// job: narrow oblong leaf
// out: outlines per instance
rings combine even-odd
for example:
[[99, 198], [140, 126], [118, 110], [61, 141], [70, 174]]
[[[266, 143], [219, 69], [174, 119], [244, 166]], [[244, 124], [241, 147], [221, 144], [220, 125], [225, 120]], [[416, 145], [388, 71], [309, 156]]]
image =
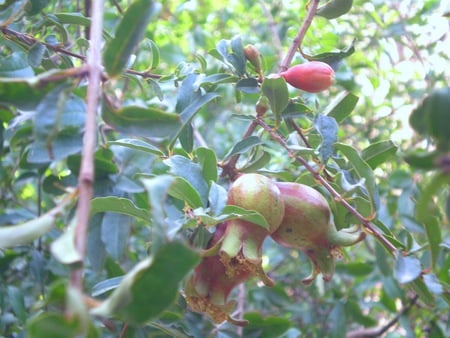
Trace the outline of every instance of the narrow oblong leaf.
[[334, 143], [337, 141], [338, 125], [335, 119], [331, 117], [319, 114], [316, 117], [314, 121], [314, 126], [321, 136], [322, 138], [322, 142], [319, 149], [319, 153], [322, 159], [323, 163], [326, 163], [334, 151]]
[[339, 123], [341, 122], [351, 114], [355, 107], [359, 99], [359, 97], [349, 92], [343, 92], [337, 96], [325, 109], [323, 114], [332, 117]]
[[155, 255], [144, 260], [138, 264], [128, 273], [125, 276], [119, 285], [107, 299], [98, 307], [93, 309], [91, 312], [96, 315], [109, 317], [113, 316], [131, 324], [135, 324], [139, 325], [158, 315], [174, 302], [178, 293], [178, 285], [185, 276], [199, 261], [199, 255], [179, 242], [170, 242], [160, 248]]
[[217, 160], [216, 153], [212, 149], [201, 147], [196, 149], [195, 153], [196, 153], [199, 163], [202, 169], [203, 174], [205, 178], [206, 182], [216, 182], [218, 178], [217, 165]]
[[285, 79], [280, 76], [275, 77], [268, 77], [263, 81], [261, 90], [262, 89], [263, 94], [267, 97], [270, 107], [276, 119], [277, 123], [281, 120], [281, 115], [284, 110], [287, 106], [289, 102], [289, 94], [287, 85]]
[[106, 197], [98, 197], [91, 200], [91, 204], [90, 209], [91, 215], [96, 214], [94, 213], [113, 212], [118, 213], [138, 218], [145, 221], [150, 221], [150, 214], [147, 210], [137, 207], [130, 199], [112, 196]]
[[115, 36], [107, 45], [103, 56], [105, 68], [107, 72], [110, 76], [117, 76], [126, 66], [128, 61], [134, 50], [143, 37], [149, 21], [153, 15], [157, 12], [159, 8], [154, 1], [148, 0], [137, 0], [132, 3], [125, 13], [116, 31]]
[[335, 143], [335, 148], [343, 154], [348, 159], [357, 175], [365, 180], [364, 184], [367, 190], [367, 194], [372, 206], [372, 213], [377, 209], [378, 199], [378, 193], [373, 172], [369, 165], [363, 160], [356, 149], [348, 145], [341, 143]]
[[102, 111], [102, 116], [105, 122], [109, 124], [121, 132], [128, 134], [153, 138], [169, 138], [182, 126], [179, 114], [169, 113], [154, 107], [148, 107], [128, 106], [118, 110], [116, 110], [104, 103]]
[[176, 177], [175, 181], [173, 182], [168, 191], [168, 194], [173, 197], [179, 199], [183, 201], [192, 208], [198, 208], [203, 207], [203, 203], [199, 193], [188, 181], [181, 177]]
[[361, 156], [363, 160], [367, 162], [372, 169], [374, 169], [396, 154], [398, 148], [392, 141], [388, 140], [386, 141], [380, 141], [372, 144], [366, 148], [361, 152]]
[[245, 138], [240, 141], [234, 145], [232, 149], [224, 156], [224, 161], [228, 158], [237, 154], [241, 154], [246, 152], [251, 149], [259, 145], [263, 144], [263, 143], [259, 137], [255, 136], [251, 136], [246, 138]]
[[127, 139], [121, 139], [114, 141], [112, 141], [108, 142], [108, 145], [116, 145], [129, 148], [131, 149], [138, 150], [151, 154], [159, 156], [164, 156], [164, 154], [161, 150], [149, 143], [142, 140], [136, 139], [131, 139], [125, 138]]

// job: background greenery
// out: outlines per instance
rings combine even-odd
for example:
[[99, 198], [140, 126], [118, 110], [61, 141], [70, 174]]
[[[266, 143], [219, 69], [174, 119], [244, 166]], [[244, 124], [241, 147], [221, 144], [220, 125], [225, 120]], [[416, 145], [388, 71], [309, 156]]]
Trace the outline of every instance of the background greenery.
[[[336, 85], [321, 94], [309, 94], [289, 87], [289, 104], [278, 112], [276, 108], [287, 89], [266, 81], [276, 93], [263, 120], [272, 130], [257, 127], [250, 138], [244, 133], [253, 119], [261, 91], [254, 68], [241, 54], [243, 45], [252, 44], [261, 52], [264, 76], [277, 72], [306, 15], [306, 1], [124, 1], [105, 1], [101, 51], [103, 70], [100, 107], [96, 120], [95, 173], [87, 237], [77, 224], [76, 200], [86, 199], [73, 188], [84, 184], [79, 177], [89, 91], [87, 85], [90, 15], [85, 6], [91, 1], [1, 1], [0, 7], [0, 334], [5, 337], [165, 337], [298, 337], [450, 337], [449, 294], [450, 141], [449, 46], [449, 9], [444, 1], [354, 1], [350, 12], [331, 21], [316, 15], [302, 42], [303, 53], [318, 58], [328, 56], [336, 71]], [[277, 284], [272, 288], [262, 287], [257, 279], [236, 288], [232, 298], [239, 300], [236, 314], [251, 321], [244, 329], [226, 323], [215, 325], [206, 317], [189, 311], [178, 291], [183, 281], [199, 260], [195, 248], [204, 247], [215, 224], [225, 217], [223, 202], [234, 166], [226, 166], [239, 153], [238, 172], [259, 172], [281, 181], [296, 181], [316, 187], [329, 199], [338, 228], [359, 224], [369, 225], [367, 240], [346, 250], [332, 281], [325, 284], [320, 277], [309, 288], [300, 283], [312, 267], [301, 252], [283, 249], [268, 239], [264, 245], [264, 268]], [[351, 213], [299, 161], [300, 156], [358, 211]], [[95, 314], [88, 310], [94, 299], [107, 299]], [[80, 252], [73, 244], [86, 237], [86, 252]], [[296, 53], [292, 64], [305, 62], [305, 58]], [[304, 139], [295, 131], [292, 121], [301, 128]], [[274, 135], [280, 135], [287, 145], [287, 150]], [[372, 228], [380, 234], [378, 239], [370, 234]], [[83, 284], [75, 277], [82, 272]]]

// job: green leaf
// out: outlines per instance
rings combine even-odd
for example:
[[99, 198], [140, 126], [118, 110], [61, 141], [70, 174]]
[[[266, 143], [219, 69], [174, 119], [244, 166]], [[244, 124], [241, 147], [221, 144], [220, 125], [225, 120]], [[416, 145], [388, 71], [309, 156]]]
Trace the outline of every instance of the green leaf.
[[350, 46], [349, 46], [343, 50], [342, 50], [335, 52], [328, 52], [312, 56], [305, 56], [306, 59], [310, 61], [319, 61], [324, 62], [328, 64], [336, 71], [339, 67], [340, 64], [343, 59], [348, 57], [354, 53], [355, 49], [354, 45], [356, 40], [353, 40]]
[[121, 139], [114, 141], [110, 141], [109, 140], [108, 145], [116, 145], [129, 148], [132, 149], [142, 151], [146, 153], [158, 156], [164, 156], [164, 154], [160, 149], [153, 145], [142, 140], [125, 138], [126, 139]]
[[250, 322], [244, 329], [244, 336], [252, 336], [256, 335], [261, 338], [267, 338], [280, 337], [291, 327], [291, 323], [288, 319], [280, 317], [271, 316], [264, 318], [257, 312], [245, 313], [244, 318]]
[[392, 141], [388, 140], [389, 141], [381, 141], [373, 143], [362, 151], [361, 154], [362, 159], [373, 169], [377, 168], [377, 167], [391, 158], [396, 154], [398, 148]]
[[353, 4], [353, 0], [330, 0], [327, 2], [322, 6], [318, 8], [315, 14], [326, 18], [330, 20], [330, 19], [334, 19], [339, 17], [347, 13], [351, 8]]
[[203, 175], [206, 182], [216, 182], [218, 178], [217, 165], [217, 160], [216, 153], [212, 149], [201, 147], [195, 150], [199, 163], [202, 169]]
[[423, 278], [424, 282], [428, 289], [429, 290], [434, 294], [441, 295], [444, 291], [444, 289], [442, 285], [436, 275], [432, 273], [428, 273], [423, 276]]
[[62, 313], [43, 312], [37, 316], [32, 318], [28, 321], [27, 328], [28, 333], [30, 338], [56, 337], [65, 338], [71, 338], [76, 337], [80, 330], [79, 327], [79, 321], [76, 317], [72, 318], [68, 318], [67, 316]]
[[262, 151], [254, 158], [240, 170], [240, 172], [245, 173], [252, 173], [262, 168], [271, 161], [271, 156], [269, 152], [263, 151]]
[[180, 282], [193, 267], [199, 262], [199, 255], [179, 242], [171, 242], [160, 248], [155, 255], [142, 261], [133, 268], [124, 278], [120, 284], [114, 291], [99, 307], [92, 310], [92, 314], [110, 317], [111, 316], [118, 318], [123, 321], [135, 325], [142, 325], [147, 321], [159, 315], [174, 302], [178, 294], [178, 287]]
[[106, 197], [97, 197], [91, 200], [91, 204], [90, 209], [91, 215], [96, 214], [94, 213], [113, 212], [118, 213], [138, 218], [146, 222], [150, 221], [151, 217], [150, 213], [146, 210], [138, 207], [129, 199], [112, 196]]
[[229, 158], [235, 155], [244, 153], [257, 146], [263, 144], [259, 137], [255, 136], [250, 136], [248, 137], [243, 139], [234, 145], [232, 149], [224, 156], [224, 161]]
[[106, 250], [113, 259], [119, 262], [124, 253], [127, 246], [130, 231], [130, 227], [133, 219], [129, 216], [122, 213], [115, 213], [107, 212], [103, 217], [101, 227], [101, 239], [104, 244]]
[[335, 148], [339, 151], [344, 154], [351, 164], [353, 168], [359, 177], [365, 180], [364, 184], [367, 190], [367, 195], [371, 203], [372, 209], [371, 215], [373, 214], [377, 208], [378, 200], [378, 193], [372, 169], [370, 167], [361, 157], [358, 153], [356, 149], [348, 145], [341, 143], [335, 143]]
[[410, 165], [418, 169], [427, 170], [433, 170], [437, 169], [438, 165], [438, 160], [441, 153], [440, 151], [432, 151], [432, 152], [422, 149], [416, 149], [407, 152], [402, 158]]
[[27, 313], [25, 305], [25, 301], [24, 297], [25, 295], [20, 289], [15, 286], [11, 285], [8, 285], [6, 289], [10, 304], [15, 314], [23, 325], [27, 318]]
[[281, 115], [284, 110], [287, 106], [289, 102], [289, 94], [287, 85], [285, 79], [279, 76], [274, 77], [269, 77], [265, 78], [262, 84], [262, 92], [267, 98], [269, 102], [270, 107], [275, 117], [277, 125], [281, 119]]
[[433, 295], [429, 290], [424, 282], [421, 278], [416, 278], [415, 280], [408, 284], [425, 304], [430, 307], [435, 307], [436, 305], [436, 301]]
[[201, 198], [199, 193], [188, 181], [181, 177], [176, 177], [175, 181], [173, 182], [168, 191], [168, 194], [173, 197], [185, 202], [189, 207], [194, 208], [199, 208], [204, 206]]
[[342, 301], [336, 301], [334, 306], [329, 315], [327, 321], [331, 324], [330, 330], [334, 333], [333, 336], [335, 338], [346, 338], [347, 328], [346, 324], [347, 318], [347, 313], [345, 310], [345, 303]]
[[399, 251], [397, 251], [395, 265], [395, 277], [399, 283], [404, 284], [409, 283], [413, 281], [421, 275], [422, 271], [420, 261], [416, 257], [410, 256], [405, 256]]
[[339, 123], [346, 119], [353, 111], [359, 99], [359, 97], [351, 93], [347, 92], [342, 92], [334, 99], [331, 102], [324, 110], [323, 114], [334, 118]]
[[167, 159], [163, 162], [170, 167], [170, 172], [176, 176], [178, 176], [186, 180], [198, 193], [201, 199], [200, 205], [206, 206], [208, 195], [208, 191], [209, 189], [208, 184], [204, 178], [201, 166], [197, 163], [195, 163], [184, 157], [179, 155], [175, 155]]
[[115, 34], [115, 36], [106, 46], [103, 57], [106, 71], [111, 76], [116, 76], [120, 74], [123, 69], [127, 66], [128, 60], [143, 37], [150, 19], [158, 12], [159, 6], [154, 1], [148, 0], [136, 0], [129, 6], [121, 20]]
[[336, 121], [334, 118], [319, 114], [318, 114], [314, 121], [314, 126], [321, 136], [322, 138], [322, 142], [319, 149], [319, 153], [323, 163], [326, 163], [331, 156], [333, 155], [334, 151], [334, 144], [337, 140], [338, 126]]
[[238, 80], [236, 84], [236, 89], [237, 89], [245, 93], [251, 94], [255, 94], [260, 92], [258, 81], [254, 78], [244, 78], [239, 80]]
[[118, 110], [116, 110], [106, 104], [103, 104], [102, 117], [105, 121], [119, 131], [128, 134], [152, 138], [166, 138], [173, 137], [176, 131], [182, 127], [180, 116], [178, 114], [168, 113], [156, 107], [148, 107], [128, 106]]
[[37, 106], [33, 121], [33, 131], [34, 141], [27, 156], [27, 160], [32, 163], [45, 163], [62, 159], [70, 155], [80, 152], [82, 148], [82, 129], [84, 126], [86, 106], [83, 100], [76, 96], [70, 94], [70, 88], [64, 84], [55, 88], [46, 95]]
[[28, 111], [34, 110], [37, 105], [50, 91], [63, 82], [68, 81], [64, 71], [53, 70], [48, 72], [40, 74], [39, 76], [25, 79], [21, 78], [16, 78], [12, 79], [6, 78], [0, 78], [0, 103], [7, 105], [11, 104], [20, 109]]
[[222, 40], [217, 43], [215, 52], [211, 52], [212, 55], [220, 59], [233, 68], [239, 76], [245, 75], [246, 71], [246, 59], [244, 53], [244, 49], [241, 38], [238, 36], [230, 40]]
[[0, 56], [0, 77], [9, 78], [28, 78], [34, 76], [34, 71], [30, 66], [28, 62], [28, 57], [26, 52], [18, 45], [12, 41], [7, 39], [2, 35], [0, 35], [0, 45], [1, 45], [10, 49], [10, 53], [6, 55], [2, 53]]

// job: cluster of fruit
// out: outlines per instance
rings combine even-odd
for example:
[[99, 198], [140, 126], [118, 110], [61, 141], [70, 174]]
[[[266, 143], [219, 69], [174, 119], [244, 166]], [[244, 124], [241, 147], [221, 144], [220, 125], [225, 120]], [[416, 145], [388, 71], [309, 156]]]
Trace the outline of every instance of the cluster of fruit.
[[332, 279], [335, 268], [335, 258], [341, 255], [340, 247], [352, 245], [362, 240], [366, 236], [357, 226], [337, 231], [327, 200], [316, 190], [303, 184], [288, 182], [276, 182], [269, 178], [259, 174], [243, 174], [232, 183], [228, 192], [228, 204], [255, 211], [261, 214], [267, 222], [267, 228], [238, 218], [219, 224], [207, 248], [203, 253], [203, 258], [185, 285], [184, 295], [189, 306], [194, 311], [208, 314], [217, 324], [226, 320], [237, 325], [245, 325], [246, 322], [231, 318], [230, 314], [235, 306], [235, 301], [228, 301], [228, 297], [233, 288], [253, 277], [259, 277], [266, 286], [273, 286], [275, 282], [267, 276], [262, 267], [262, 245], [267, 236], [271, 236], [274, 241], [284, 247], [301, 250], [308, 256], [314, 266], [311, 275], [301, 281], [305, 284], [310, 284], [320, 272], [326, 282]]

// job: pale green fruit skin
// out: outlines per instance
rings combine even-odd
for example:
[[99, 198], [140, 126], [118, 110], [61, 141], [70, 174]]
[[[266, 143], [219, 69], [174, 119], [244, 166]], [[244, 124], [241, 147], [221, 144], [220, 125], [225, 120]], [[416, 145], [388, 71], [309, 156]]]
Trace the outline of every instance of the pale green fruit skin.
[[349, 231], [348, 229], [337, 231], [332, 219], [332, 215], [327, 200], [316, 190], [308, 186], [296, 183], [289, 182], [287, 183], [277, 183], [283, 197], [285, 204], [285, 215], [279, 227], [271, 236], [277, 243], [285, 247], [297, 249], [303, 252], [309, 257], [313, 264], [313, 273], [302, 281], [306, 284], [311, 283], [319, 272], [321, 272], [325, 281], [331, 280], [335, 269], [335, 264], [334, 257], [340, 246], [348, 246], [356, 243], [363, 239], [365, 234], [361, 232]]
[[[228, 204], [237, 206], [245, 209], [257, 211], [259, 213], [264, 217], [269, 225], [269, 227], [266, 232], [273, 233], [279, 226], [284, 216], [284, 202], [279, 189], [273, 180], [260, 174], [253, 173], [251, 174], [243, 174], [234, 181], [230, 187], [228, 193]], [[259, 226], [255, 225], [255, 227], [263, 228]]]

